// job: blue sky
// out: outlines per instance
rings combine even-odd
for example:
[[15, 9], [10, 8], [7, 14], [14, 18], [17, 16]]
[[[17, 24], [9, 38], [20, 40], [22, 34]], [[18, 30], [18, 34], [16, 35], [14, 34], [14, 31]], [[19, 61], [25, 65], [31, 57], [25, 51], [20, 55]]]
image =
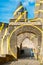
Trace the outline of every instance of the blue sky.
[[34, 14], [35, 6], [35, 0], [0, 0], [0, 22], [9, 23], [9, 21], [12, 17], [13, 19], [13, 14], [15, 10], [16, 10], [20, 3], [20, 1], [25, 9], [26, 7], [26, 9], [28, 12], [28, 18], [30, 19], [34, 18]]

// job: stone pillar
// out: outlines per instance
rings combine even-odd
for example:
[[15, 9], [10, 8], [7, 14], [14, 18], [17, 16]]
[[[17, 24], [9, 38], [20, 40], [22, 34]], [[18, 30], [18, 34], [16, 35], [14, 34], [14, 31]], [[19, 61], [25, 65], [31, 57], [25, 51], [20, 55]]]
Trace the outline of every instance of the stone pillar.
[[0, 32], [0, 57], [1, 55], [1, 30]]
[[[43, 63], [43, 31], [42, 31], [42, 35], [41, 44], [40, 55], [40, 62]], [[42, 23], [42, 28], [43, 30], [43, 21]]]
[[42, 33], [42, 41], [40, 53], [40, 62], [43, 63], [43, 31]]

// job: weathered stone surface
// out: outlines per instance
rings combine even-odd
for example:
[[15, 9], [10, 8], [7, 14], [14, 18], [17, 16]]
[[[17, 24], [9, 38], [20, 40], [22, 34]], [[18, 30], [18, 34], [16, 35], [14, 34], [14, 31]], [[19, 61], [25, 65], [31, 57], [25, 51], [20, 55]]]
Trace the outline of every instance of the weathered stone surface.
[[15, 61], [4, 64], [5, 65], [40, 65], [39, 61], [32, 59], [34, 60], [30, 59], [20, 59], [17, 61]]

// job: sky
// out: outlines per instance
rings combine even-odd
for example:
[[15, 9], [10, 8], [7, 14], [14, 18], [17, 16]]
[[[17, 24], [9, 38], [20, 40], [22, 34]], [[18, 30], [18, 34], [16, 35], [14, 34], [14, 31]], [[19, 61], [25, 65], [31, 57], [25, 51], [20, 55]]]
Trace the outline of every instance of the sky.
[[25, 9], [26, 7], [26, 9], [28, 12], [28, 19], [33, 19], [34, 17], [35, 5], [35, 0], [0, 0], [0, 22], [9, 23], [9, 21], [12, 17], [13, 19], [13, 14], [16, 10], [18, 7], [20, 3], [20, 1]]

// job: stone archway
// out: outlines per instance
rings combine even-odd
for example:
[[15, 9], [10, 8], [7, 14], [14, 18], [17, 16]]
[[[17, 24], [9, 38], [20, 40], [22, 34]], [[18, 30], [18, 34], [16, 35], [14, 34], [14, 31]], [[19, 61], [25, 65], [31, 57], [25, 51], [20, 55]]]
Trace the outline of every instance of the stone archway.
[[[19, 57], [24, 58], [28, 57], [26, 58], [32, 57], [30, 58], [34, 57], [34, 51], [33, 50], [35, 49], [35, 45], [33, 43], [29, 38], [25, 38], [21, 44], [20, 47], [20, 56]], [[19, 52], [18, 51], [18, 53], [19, 53]]]
[[11, 34], [9, 41], [10, 45], [10, 47], [9, 47], [12, 55], [16, 58], [17, 58], [17, 36], [21, 34], [21, 33], [25, 33], [26, 32], [35, 34], [38, 38], [38, 45], [41, 46], [41, 31], [35, 26], [28, 25], [25, 25], [21, 26], [14, 30], [13, 31]]
[[[28, 39], [34, 43], [35, 43], [35, 45], [36, 47], [36, 43], [38, 46], [38, 36], [34, 36], [36, 35], [34, 34], [30, 32], [31, 33], [27, 32], [25, 33], [21, 33], [21, 34], [17, 36], [17, 45], [20, 49], [20, 47], [19, 47], [22, 42], [27, 38]], [[36, 41], [37, 42], [35, 42], [35, 41]]]
[[[34, 49], [32, 47], [33, 50], [36, 55], [38, 55], [35, 53], [38, 53], [34, 51], [34, 50], [35, 49], [37, 52], [38, 45], [38, 36], [34, 36], [36, 35], [34, 34], [30, 32], [31, 33], [27, 32], [25, 33], [21, 33], [21, 34], [17, 36], [17, 46], [19, 49], [19, 50], [23, 48], [20, 47], [22, 43], [25, 39], [28, 39], [28, 41], [27, 41], [26, 46], [27, 44], [28, 43], [28, 47], [29, 46], [29, 42], [27, 42], [30, 41], [30, 45], [31, 43], [35, 46], [34, 47]], [[19, 58], [19, 55], [22, 55], [20, 54], [19, 53], [21, 52], [18, 52], [18, 55]], [[25, 45], [26, 44], [24, 44], [24, 45]], [[22, 45], [22, 47], [23, 47], [23, 46]], [[30, 47], [30, 49], [31, 49], [31, 48]]]

